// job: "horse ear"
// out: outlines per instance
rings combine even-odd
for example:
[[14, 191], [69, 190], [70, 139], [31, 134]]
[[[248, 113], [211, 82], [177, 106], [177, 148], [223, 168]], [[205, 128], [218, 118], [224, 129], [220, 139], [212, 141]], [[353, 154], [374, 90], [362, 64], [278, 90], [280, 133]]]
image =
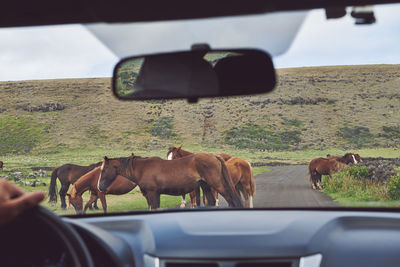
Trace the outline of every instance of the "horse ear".
[[177, 149], [177, 151], [181, 150], [182, 146], [182, 143]]
[[106, 156], [104, 156], [104, 160], [108, 161], [106, 160], [108, 160], [108, 157]]
[[134, 153], [131, 153], [130, 157], [133, 158], [135, 157]]

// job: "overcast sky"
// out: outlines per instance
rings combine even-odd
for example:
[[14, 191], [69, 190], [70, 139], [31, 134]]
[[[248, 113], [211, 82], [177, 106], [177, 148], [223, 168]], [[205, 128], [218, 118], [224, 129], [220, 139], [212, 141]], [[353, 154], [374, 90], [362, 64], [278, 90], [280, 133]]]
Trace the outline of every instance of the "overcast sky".
[[[0, 80], [14, 80], [87, 77], [108, 77], [112, 75], [113, 66], [117, 63], [120, 56], [130, 54], [138, 54], [159, 49], [164, 51], [175, 48], [188, 49], [191, 41], [210, 41], [213, 47], [225, 47], [237, 40], [236, 45], [243, 46], [254, 44], [277, 55], [287, 48], [285, 43], [292, 38], [293, 29], [297, 29], [297, 25], [287, 25], [282, 17], [270, 15], [274, 23], [260, 23], [257, 19], [263, 20], [265, 16], [256, 16], [248, 20], [256, 25], [252, 29], [243, 31], [242, 20], [235, 18], [223, 19], [216, 27], [197, 30], [193, 23], [175, 23], [137, 24], [129, 34], [134, 41], [131, 50], [122, 50], [116, 46], [113, 52], [90, 33], [103, 25], [91, 26], [90, 30], [80, 25], [70, 25], [62, 26], [0, 29]], [[349, 16], [343, 19], [326, 21], [323, 10], [316, 10], [311, 12], [306, 16], [301, 12], [291, 14], [293, 21], [300, 23], [301, 27], [288, 51], [284, 55], [274, 57], [274, 62], [277, 68], [290, 67], [329, 65], [368, 64], [384, 63], [391, 64], [400, 64], [400, 5], [389, 5], [374, 8], [378, 23], [371, 26], [356, 26], [353, 19]], [[178, 38], [173, 38], [175, 32], [181, 32], [185, 28], [188, 33]], [[236, 20], [236, 26], [228, 29], [224, 23]], [[276, 33], [283, 37], [284, 43], [276, 39]], [[212, 40], [205, 40], [205, 35], [209, 35]]]

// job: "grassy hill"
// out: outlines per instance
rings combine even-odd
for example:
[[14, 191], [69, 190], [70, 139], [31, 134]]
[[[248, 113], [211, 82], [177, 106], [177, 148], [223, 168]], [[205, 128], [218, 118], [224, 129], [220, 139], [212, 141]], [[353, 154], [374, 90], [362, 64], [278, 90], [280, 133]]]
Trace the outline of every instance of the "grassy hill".
[[202, 100], [197, 104], [189, 104], [185, 101], [158, 101], [136, 102], [119, 101], [113, 97], [110, 88], [112, 81], [108, 78], [47, 80], [7, 82], [0, 82], [0, 154], [6, 155], [22, 153], [61, 153], [69, 149], [82, 149], [101, 148], [103, 152], [112, 149], [122, 151], [146, 151], [147, 155], [154, 151], [163, 157], [169, 144], [182, 145], [194, 150], [227, 151], [238, 154], [246, 152], [248, 156], [259, 155], [260, 159], [266, 157], [260, 152], [315, 150], [338, 150], [397, 147], [400, 141], [400, 65], [368, 65], [364, 66], [343, 66], [278, 69], [278, 86], [272, 94], [247, 97], [223, 98]]

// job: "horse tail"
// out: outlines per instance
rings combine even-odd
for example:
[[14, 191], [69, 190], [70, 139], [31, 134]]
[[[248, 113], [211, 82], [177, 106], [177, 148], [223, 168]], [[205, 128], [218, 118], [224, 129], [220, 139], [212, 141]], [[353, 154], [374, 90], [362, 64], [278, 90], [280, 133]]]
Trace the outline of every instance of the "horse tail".
[[55, 168], [53, 172], [52, 173], [49, 188], [49, 202], [57, 202], [57, 193], [56, 195], [57, 185], [56, 180], [58, 176], [58, 169], [60, 168]]
[[219, 156], [216, 156], [216, 158], [220, 161], [221, 165], [222, 183], [223, 181], [224, 186], [227, 191], [227, 193], [231, 198], [234, 207], [243, 207], [243, 204], [239, 196], [236, 191], [231, 179], [230, 175], [226, 166], [224, 159]]

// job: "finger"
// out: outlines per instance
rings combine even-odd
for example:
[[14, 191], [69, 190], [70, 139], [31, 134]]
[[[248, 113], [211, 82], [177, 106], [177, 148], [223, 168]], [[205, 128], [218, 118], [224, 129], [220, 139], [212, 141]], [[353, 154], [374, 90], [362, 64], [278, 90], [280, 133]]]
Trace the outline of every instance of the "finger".
[[4, 188], [8, 193], [10, 197], [10, 198], [14, 198], [23, 195], [25, 192], [21, 188], [10, 182], [6, 180], [5, 180], [4, 184]]
[[26, 193], [19, 197], [11, 200], [7, 203], [8, 208], [14, 211], [15, 215], [16, 216], [20, 214], [24, 211], [28, 209], [32, 208], [37, 205], [43, 200], [45, 196], [44, 192], [36, 191], [38, 192]]

